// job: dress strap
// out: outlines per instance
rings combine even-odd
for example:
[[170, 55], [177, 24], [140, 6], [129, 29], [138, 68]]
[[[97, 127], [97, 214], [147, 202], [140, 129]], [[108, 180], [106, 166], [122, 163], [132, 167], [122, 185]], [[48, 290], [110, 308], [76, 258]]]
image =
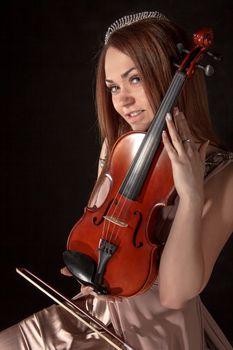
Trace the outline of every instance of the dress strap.
[[222, 163], [231, 160], [233, 160], [233, 154], [232, 152], [224, 151], [217, 151], [219, 152], [214, 152], [210, 154], [206, 157], [205, 164], [205, 177], [207, 176], [216, 168]]

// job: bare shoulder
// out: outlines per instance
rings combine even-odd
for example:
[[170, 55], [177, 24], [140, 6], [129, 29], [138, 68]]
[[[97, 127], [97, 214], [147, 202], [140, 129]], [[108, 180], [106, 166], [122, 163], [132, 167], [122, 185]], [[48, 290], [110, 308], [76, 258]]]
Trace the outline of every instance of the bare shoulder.
[[210, 178], [207, 182], [205, 188], [206, 196], [214, 198], [219, 196], [223, 196], [227, 199], [232, 199], [232, 203], [233, 201], [233, 196], [230, 195], [233, 193], [233, 161], [227, 164], [224, 168], [220, 169], [217, 173], [212, 176], [210, 176]]
[[219, 171], [206, 182], [205, 187], [205, 203], [203, 212], [202, 239], [203, 248], [205, 264], [205, 277], [203, 287], [205, 286], [208, 281], [215, 263], [222, 249], [233, 232], [233, 217], [232, 213], [233, 205], [233, 162], [231, 162]]
[[219, 171], [207, 181], [205, 188], [206, 201], [211, 201], [216, 210], [218, 210], [220, 215], [222, 214], [223, 218], [231, 225], [233, 231], [233, 217], [232, 213], [233, 203], [233, 162], [229, 162], [224, 168]]

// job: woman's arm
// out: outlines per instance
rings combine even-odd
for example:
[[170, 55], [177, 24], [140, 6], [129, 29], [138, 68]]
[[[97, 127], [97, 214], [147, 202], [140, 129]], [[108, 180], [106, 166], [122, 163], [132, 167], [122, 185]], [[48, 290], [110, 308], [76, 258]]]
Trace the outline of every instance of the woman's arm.
[[182, 143], [181, 139], [192, 139], [185, 119], [182, 113], [176, 111], [175, 116], [176, 121], [179, 132], [178, 134], [172, 120], [168, 118], [167, 125], [171, 140], [170, 141], [166, 132], [163, 136], [164, 145], [172, 162], [173, 174], [175, 185], [180, 199], [175, 218], [161, 258], [159, 275], [160, 277], [160, 297], [162, 305], [172, 308], [180, 308], [187, 301], [200, 293], [207, 283], [218, 255], [229, 237], [233, 229], [233, 216], [230, 208], [233, 208], [233, 167], [231, 164], [214, 177], [208, 181], [204, 189], [204, 162], [206, 150], [208, 143], [204, 144], [198, 149], [194, 142], [188, 142]]

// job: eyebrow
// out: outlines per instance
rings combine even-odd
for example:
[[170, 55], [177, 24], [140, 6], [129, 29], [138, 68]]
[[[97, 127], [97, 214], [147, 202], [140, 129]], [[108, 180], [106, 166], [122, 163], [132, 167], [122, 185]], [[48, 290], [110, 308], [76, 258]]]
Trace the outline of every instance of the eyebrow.
[[[122, 74], [121, 73], [121, 78], [126, 78], [132, 70], [136, 69], [136, 67], [133, 67], [127, 70], [127, 71]], [[111, 80], [106, 79], [106, 83], [113, 83], [113, 81]]]

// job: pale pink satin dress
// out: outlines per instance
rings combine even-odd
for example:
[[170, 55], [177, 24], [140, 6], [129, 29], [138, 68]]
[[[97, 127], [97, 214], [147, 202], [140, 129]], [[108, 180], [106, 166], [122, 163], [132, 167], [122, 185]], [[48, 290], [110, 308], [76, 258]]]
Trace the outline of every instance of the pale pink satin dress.
[[[167, 309], [160, 304], [159, 297], [159, 283], [158, 278], [150, 289], [144, 294], [128, 298], [124, 298], [122, 302], [107, 303], [88, 296], [84, 302], [90, 312], [108, 325], [112, 324], [116, 332], [120, 335], [136, 350], [204, 350], [208, 349], [219, 350], [232, 350], [233, 348], [198, 297], [189, 301], [184, 308], [177, 310]], [[0, 350], [76, 350], [80, 349], [107, 350], [113, 348], [107, 343], [98, 337], [91, 331], [59, 306], [54, 305], [49, 308], [43, 310], [22, 321], [18, 324], [5, 330], [0, 333]], [[206, 181], [220, 171], [233, 160], [233, 153], [222, 152], [208, 158], [206, 164]], [[174, 217], [176, 206], [167, 210], [168, 222]]]

